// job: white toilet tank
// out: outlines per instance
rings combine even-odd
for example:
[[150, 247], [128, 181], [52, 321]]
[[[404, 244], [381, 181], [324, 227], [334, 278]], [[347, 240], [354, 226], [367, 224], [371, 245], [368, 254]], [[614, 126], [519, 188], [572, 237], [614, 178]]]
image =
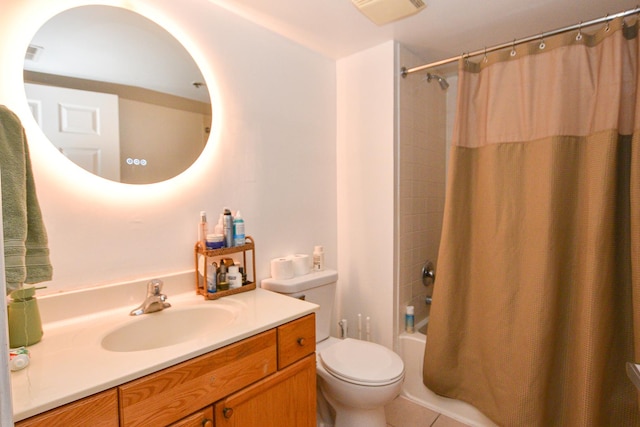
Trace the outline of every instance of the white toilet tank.
[[275, 279], [271, 278], [262, 280], [261, 287], [264, 289], [301, 299], [321, 306], [316, 313], [316, 342], [319, 342], [329, 337], [338, 273], [334, 270], [324, 270], [317, 272], [313, 272], [300, 276], [289, 279]]

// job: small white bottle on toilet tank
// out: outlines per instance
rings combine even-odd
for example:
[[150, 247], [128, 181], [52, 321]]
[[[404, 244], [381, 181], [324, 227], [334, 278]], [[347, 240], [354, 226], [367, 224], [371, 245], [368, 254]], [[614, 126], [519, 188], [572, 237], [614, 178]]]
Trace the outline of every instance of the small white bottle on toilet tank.
[[319, 271], [323, 271], [324, 269], [324, 255], [323, 246], [316, 246], [314, 247], [313, 258], [313, 270], [314, 272]]

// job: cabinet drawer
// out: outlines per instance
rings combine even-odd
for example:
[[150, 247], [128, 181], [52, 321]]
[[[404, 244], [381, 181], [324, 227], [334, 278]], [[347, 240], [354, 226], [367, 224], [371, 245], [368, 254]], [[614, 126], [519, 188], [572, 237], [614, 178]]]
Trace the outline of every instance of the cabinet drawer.
[[315, 312], [302, 318], [295, 320], [277, 328], [278, 344], [278, 370], [288, 366], [306, 356], [315, 352]]
[[81, 425], [89, 425], [96, 426], [113, 427], [118, 425], [118, 398], [116, 389], [111, 389], [82, 399], [16, 423], [16, 427], [43, 427]]
[[128, 383], [118, 387], [120, 395], [120, 420], [122, 426], [137, 426], [166, 425], [181, 419], [222, 398], [276, 371], [276, 330], [271, 330], [177, 365]]

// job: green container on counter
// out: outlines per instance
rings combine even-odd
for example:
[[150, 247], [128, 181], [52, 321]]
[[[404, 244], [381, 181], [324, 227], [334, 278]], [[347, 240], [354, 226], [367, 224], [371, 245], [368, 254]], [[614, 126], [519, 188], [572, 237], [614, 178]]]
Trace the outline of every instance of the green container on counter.
[[36, 289], [35, 287], [26, 287], [14, 291], [10, 293], [11, 300], [7, 306], [9, 335], [9, 343], [11, 348], [33, 345], [42, 339], [43, 333], [41, 320], [37, 302], [34, 296]]

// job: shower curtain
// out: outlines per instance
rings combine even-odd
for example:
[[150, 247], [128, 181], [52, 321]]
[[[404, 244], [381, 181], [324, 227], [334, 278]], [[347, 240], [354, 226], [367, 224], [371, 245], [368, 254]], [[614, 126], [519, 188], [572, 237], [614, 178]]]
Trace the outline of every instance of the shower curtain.
[[476, 61], [460, 60], [457, 115], [451, 151], [443, 230], [424, 361], [424, 384], [437, 393], [471, 403], [500, 426], [640, 426], [637, 392], [625, 374], [625, 362], [640, 362], [640, 116], [638, 24], [618, 19], [590, 35], [575, 31], [492, 54]]

